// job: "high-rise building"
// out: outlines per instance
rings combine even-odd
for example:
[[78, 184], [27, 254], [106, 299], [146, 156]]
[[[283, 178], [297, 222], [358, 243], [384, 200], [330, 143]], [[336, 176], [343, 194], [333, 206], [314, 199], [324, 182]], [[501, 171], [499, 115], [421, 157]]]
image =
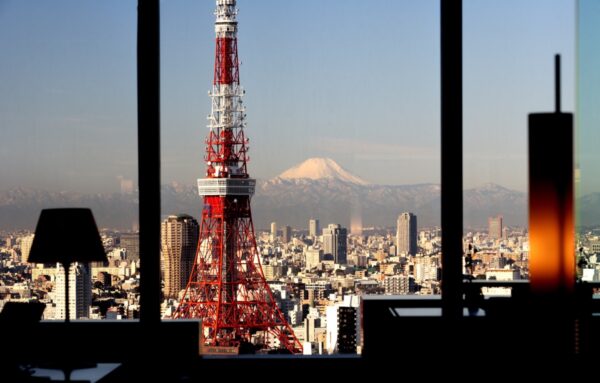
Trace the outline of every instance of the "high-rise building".
[[320, 320], [321, 319], [310, 316], [312, 317], [306, 317], [304, 320], [304, 329], [303, 327], [304, 337], [305, 341], [311, 342], [315, 342], [315, 328], [320, 326]]
[[397, 255], [417, 255], [417, 216], [409, 212], [405, 212], [400, 214], [397, 221], [397, 232], [396, 237]]
[[[90, 269], [88, 265], [77, 263], [72, 263], [68, 271], [69, 285], [69, 319], [88, 318], [90, 308], [92, 301], [92, 282]], [[55, 315], [55, 319], [66, 319], [65, 304], [65, 282], [66, 274], [63, 266], [57, 263], [55, 294], [56, 306]]]
[[409, 294], [410, 290], [410, 277], [403, 275], [394, 275], [392, 276], [386, 276], [383, 283], [385, 290], [385, 294], [400, 295], [405, 295]]
[[271, 232], [271, 241], [275, 241], [277, 237], [277, 224], [276, 222], [272, 222], [270, 226]]
[[285, 243], [289, 243], [291, 239], [292, 229], [291, 227], [286, 225], [286, 226], [283, 227], [282, 232], [282, 242]]
[[329, 354], [338, 353], [356, 353], [356, 348], [358, 336], [357, 308], [335, 305], [326, 307], [326, 334], [327, 350]]
[[21, 238], [20, 244], [21, 254], [21, 262], [25, 262], [24, 263], [28, 262], [29, 255], [33, 241], [35, 235], [33, 234], [26, 236]]
[[509, 231], [508, 227], [504, 227], [502, 230], [502, 239], [504, 240], [508, 240], [509, 238]]
[[319, 265], [323, 259], [323, 250], [317, 249], [310, 249], [305, 251], [305, 268], [306, 270], [310, 270], [314, 268], [319, 266]]
[[396, 245], [391, 245], [388, 250], [389, 255], [392, 256], [396, 256], [397, 254], [397, 249]]
[[347, 264], [347, 229], [342, 227], [338, 224], [329, 224], [328, 227], [323, 229], [323, 235], [324, 253], [332, 255], [335, 263], [340, 264]]
[[164, 288], [164, 296], [167, 298], [177, 298], [180, 291], [185, 288], [193, 265], [198, 243], [199, 227], [197, 221], [190, 216], [186, 215], [172, 216], [168, 217], [161, 225], [161, 254], [163, 266]]
[[503, 223], [503, 216], [499, 215], [495, 217], [489, 217], [488, 220], [488, 237], [492, 239], [501, 239], [502, 237]]
[[313, 237], [313, 238], [317, 237], [319, 232], [320, 232], [319, 224], [319, 220], [317, 219], [310, 219], [309, 222], [309, 236]]
[[263, 270], [265, 278], [268, 281], [275, 281], [282, 277], [283, 275], [284, 269], [282, 265], [272, 264], [265, 264], [267, 265], [263, 265]]
[[120, 247], [126, 249], [126, 254], [127, 260], [131, 260], [135, 261], [139, 260], [139, 233], [125, 233], [120, 235]]
[[357, 320], [357, 309], [354, 307], [338, 307], [338, 328], [337, 351], [341, 354], [356, 354], [357, 350], [357, 338], [356, 334]]

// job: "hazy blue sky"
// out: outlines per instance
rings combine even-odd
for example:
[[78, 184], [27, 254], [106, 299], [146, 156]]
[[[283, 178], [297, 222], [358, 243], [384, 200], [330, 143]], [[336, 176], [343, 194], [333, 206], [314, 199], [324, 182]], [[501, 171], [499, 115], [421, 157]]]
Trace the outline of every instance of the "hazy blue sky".
[[[439, 6], [438, 0], [327, 0], [239, 0], [239, 50], [251, 149], [250, 173], [257, 178], [270, 178], [311, 156], [329, 156], [356, 175], [375, 183], [397, 184], [439, 182]], [[22, 186], [57, 190], [108, 191], [118, 190], [117, 176], [136, 178], [136, 104], [135, 75], [136, 1], [119, 0], [16, 0], [0, 1], [0, 189]], [[493, 182], [523, 191], [526, 187], [526, 113], [553, 109], [553, 53], [563, 53], [563, 110], [573, 110], [575, 27], [575, 6], [572, 0], [464, 0], [465, 187]], [[204, 173], [203, 154], [212, 77], [214, 42], [214, 1], [168, 0], [161, 1], [163, 180], [191, 184]]]
[[579, 42], [578, 46], [580, 58], [579, 70], [578, 105], [577, 111], [578, 131], [578, 141], [577, 159], [581, 172], [580, 182], [577, 186], [581, 196], [593, 191], [600, 191], [600, 70], [600, 51], [598, 42], [600, 38], [600, 2], [593, 0], [581, 0], [579, 4], [580, 16], [578, 27]]

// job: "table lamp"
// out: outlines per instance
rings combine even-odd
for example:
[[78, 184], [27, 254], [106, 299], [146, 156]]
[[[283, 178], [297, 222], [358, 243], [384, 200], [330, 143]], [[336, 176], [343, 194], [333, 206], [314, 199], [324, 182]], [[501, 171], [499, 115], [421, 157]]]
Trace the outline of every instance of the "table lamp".
[[46, 209], [42, 210], [36, 229], [28, 260], [32, 263], [61, 263], [65, 272], [65, 310], [66, 322], [70, 322], [69, 307], [69, 273], [70, 265], [74, 262], [84, 263], [106, 261], [107, 259], [98, 230], [91, 210], [86, 208], [59, 208], [57, 209]]

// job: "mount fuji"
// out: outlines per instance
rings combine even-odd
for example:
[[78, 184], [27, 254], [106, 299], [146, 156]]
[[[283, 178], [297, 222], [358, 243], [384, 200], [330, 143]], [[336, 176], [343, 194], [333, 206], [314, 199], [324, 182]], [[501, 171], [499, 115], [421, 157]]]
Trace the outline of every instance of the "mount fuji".
[[284, 180], [306, 179], [315, 180], [329, 179], [330, 180], [336, 180], [348, 183], [360, 185], [368, 185], [368, 182], [350, 173], [344, 169], [333, 160], [328, 158], [310, 158], [300, 164], [293, 167], [281, 173], [278, 177]]

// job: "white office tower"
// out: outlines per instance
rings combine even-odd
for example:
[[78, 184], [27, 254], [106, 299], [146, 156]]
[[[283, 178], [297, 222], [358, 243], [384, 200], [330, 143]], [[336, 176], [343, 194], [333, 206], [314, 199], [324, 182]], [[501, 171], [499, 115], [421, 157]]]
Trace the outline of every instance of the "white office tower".
[[326, 306], [326, 349], [328, 354], [334, 354], [336, 350], [337, 342], [337, 338], [338, 332], [337, 323], [338, 305]]
[[302, 324], [302, 309], [300, 305], [294, 305], [293, 309], [288, 311], [288, 319], [289, 317], [288, 323], [292, 326], [298, 326]]
[[319, 249], [308, 249], [305, 253], [305, 269], [308, 270], [319, 267], [320, 264], [323, 259], [323, 250]]
[[313, 353], [312, 346], [311, 342], [309, 342], [305, 341], [304, 343], [303, 341], [303, 355], [312, 355]]
[[21, 262], [26, 263], [28, 262], [29, 255], [33, 241], [34, 237], [34, 234], [32, 234], [21, 238], [20, 244], [21, 254]]
[[303, 322], [304, 326], [303, 328], [304, 336], [304, 340], [308, 342], [315, 342], [316, 340], [316, 335], [315, 328], [320, 326], [320, 321], [318, 318], [309, 315], [305, 318]]
[[342, 227], [338, 224], [329, 224], [329, 226], [323, 229], [323, 237], [324, 253], [332, 255], [336, 264], [347, 264], [347, 229]]
[[310, 220], [309, 221], [309, 236], [316, 238], [318, 235], [320, 231], [319, 228], [319, 220], [317, 219], [312, 219]]
[[500, 239], [502, 238], [503, 228], [503, 216], [499, 215], [495, 217], [489, 217], [488, 220], [488, 235], [490, 239]]
[[274, 242], [277, 238], [277, 224], [276, 222], [272, 222], [270, 226], [271, 230], [271, 241]]
[[287, 226], [283, 226], [282, 231], [282, 242], [286, 244], [290, 242], [292, 237], [292, 229], [291, 227], [286, 225]]
[[[70, 267], [68, 275], [69, 279], [69, 316], [71, 320], [89, 317], [89, 312], [92, 301], [92, 283], [90, 269], [87, 264], [73, 263]], [[65, 271], [61, 264], [57, 264], [55, 291], [55, 299], [56, 303], [55, 312], [55, 319], [59, 319], [64, 320], [66, 315], [65, 310]]]
[[396, 237], [397, 255], [416, 255], [417, 251], [417, 217], [412, 213], [406, 212], [399, 215], [397, 222], [397, 235]]

